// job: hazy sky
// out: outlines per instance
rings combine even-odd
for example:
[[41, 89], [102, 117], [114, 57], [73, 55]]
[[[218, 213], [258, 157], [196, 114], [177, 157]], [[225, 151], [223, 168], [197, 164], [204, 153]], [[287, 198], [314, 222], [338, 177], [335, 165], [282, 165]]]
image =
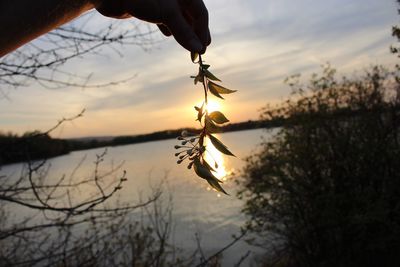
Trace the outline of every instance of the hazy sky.
[[[279, 101], [289, 94], [288, 88], [283, 83], [284, 77], [301, 72], [304, 77], [313, 72], [318, 72], [320, 65], [329, 62], [342, 73], [354, 74], [373, 64], [393, 65], [399, 60], [389, 53], [389, 46], [396, 42], [391, 36], [391, 26], [399, 23], [396, 0], [209, 0], [205, 0], [210, 14], [210, 25], [213, 41], [204, 58], [211, 66], [211, 70], [223, 80], [223, 85], [239, 92], [228, 96], [226, 101], [220, 101], [222, 111], [234, 122], [258, 118], [260, 109], [267, 103]], [[189, 76], [197, 73], [196, 66], [191, 63], [188, 53], [173, 40], [157, 34], [153, 38], [160, 41], [148, 51], [132, 46], [121, 48], [122, 58], [112, 51], [104, 50], [104, 56], [90, 56], [76, 59], [67, 65], [69, 71], [83, 75], [93, 73], [91, 83], [109, 82], [136, 74], [136, 78], [127, 83], [106, 88], [67, 88], [52, 90], [42, 88], [36, 84], [10, 91], [9, 100], [0, 99], [0, 130], [21, 133], [33, 129], [45, 130], [54, 125], [60, 118], [73, 115], [86, 108], [85, 116], [63, 127], [52, 135], [56, 137], [68, 137], [136, 134], [165, 129], [173, 129], [186, 126], [196, 126], [193, 106], [201, 101], [203, 96], [201, 87], [195, 87]], [[105, 25], [110, 21], [98, 14], [91, 19], [98, 25]], [[129, 21], [122, 26], [130, 27]]]

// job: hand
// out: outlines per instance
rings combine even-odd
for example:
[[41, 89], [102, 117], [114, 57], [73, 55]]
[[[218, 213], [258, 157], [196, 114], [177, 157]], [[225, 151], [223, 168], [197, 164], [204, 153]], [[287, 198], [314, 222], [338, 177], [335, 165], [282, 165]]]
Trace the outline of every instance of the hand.
[[189, 51], [203, 54], [211, 41], [211, 38], [208, 26], [208, 12], [202, 0], [101, 0], [96, 9], [102, 14], [106, 16], [120, 18], [126, 18], [132, 16], [145, 21], [157, 24], [162, 33], [167, 36], [173, 35], [177, 42]]

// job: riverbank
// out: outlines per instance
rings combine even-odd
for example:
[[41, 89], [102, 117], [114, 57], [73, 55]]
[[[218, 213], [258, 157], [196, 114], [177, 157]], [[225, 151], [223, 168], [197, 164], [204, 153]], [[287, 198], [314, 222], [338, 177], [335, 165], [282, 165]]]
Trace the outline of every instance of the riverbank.
[[[85, 150], [89, 149], [112, 146], [117, 146], [155, 141], [164, 140], [175, 138], [181, 134], [181, 132], [185, 130], [189, 132], [196, 133], [200, 129], [190, 128], [179, 128], [181, 129], [165, 130], [146, 134], [109, 137], [88, 137], [72, 139], [59, 139], [53, 138], [49, 135], [38, 132], [27, 133], [21, 136], [10, 134], [0, 135], [0, 165], [44, 159], [67, 154], [73, 151]], [[255, 129], [277, 127], [282, 123], [277, 122], [257, 120], [257, 121], [250, 120], [245, 122], [231, 123], [221, 127], [221, 132], [230, 132]]]

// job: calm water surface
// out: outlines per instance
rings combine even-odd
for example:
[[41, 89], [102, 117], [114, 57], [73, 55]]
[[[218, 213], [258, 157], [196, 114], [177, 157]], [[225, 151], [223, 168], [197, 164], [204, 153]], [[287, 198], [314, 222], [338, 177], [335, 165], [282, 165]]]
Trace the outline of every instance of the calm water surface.
[[[150, 194], [150, 185], [156, 186], [163, 181], [173, 197], [173, 216], [175, 225], [174, 238], [176, 245], [190, 250], [196, 248], [194, 233], [198, 233], [201, 238], [202, 246], [206, 254], [211, 254], [230, 242], [232, 234], [237, 234], [245, 219], [240, 213], [243, 203], [236, 198], [237, 187], [232, 176], [240, 176], [240, 171], [245, 163], [244, 159], [252, 153], [256, 151], [261, 140], [261, 136], [265, 137], [271, 135], [263, 130], [250, 130], [220, 134], [219, 137], [237, 157], [223, 157], [216, 156], [216, 160], [220, 162], [219, 175], [225, 180], [223, 186], [230, 196], [223, 195], [211, 190], [205, 180], [198, 178], [192, 170], [187, 170], [186, 165], [177, 165], [173, 146], [178, 144], [178, 140], [167, 140], [108, 148], [106, 158], [101, 168], [104, 172], [123, 162], [122, 169], [115, 175], [121, 174], [122, 170], [126, 170], [128, 179], [118, 197], [108, 200], [112, 202], [118, 199], [123, 202], [134, 203], [138, 201], [140, 196], [144, 198]], [[55, 158], [49, 161], [51, 165], [49, 172], [54, 177], [69, 176], [82, 160], [83, 162], [74, 175], [84, 176], [93, 174], [94, 162], [97, 154], [103, 153], [104, 148], [90, 150], [73, 152], [67, 155]], [[249, 250], [255, 250], [244, 242], [239, 242], [224, 254], [224, 266], [232, 266], [244, 254]], [[2, 174], [18, 174], [22, 168], [22, 164], [13, 164], [2, 169]], [[90, 187], [88, 191], [82, 192], [82, 197], [91, 192]]]

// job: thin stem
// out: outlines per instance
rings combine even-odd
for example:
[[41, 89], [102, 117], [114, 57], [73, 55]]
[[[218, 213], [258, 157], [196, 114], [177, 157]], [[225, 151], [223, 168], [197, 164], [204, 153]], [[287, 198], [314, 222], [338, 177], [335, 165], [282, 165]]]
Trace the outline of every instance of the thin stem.
[[[205, 75], [203, 75], [203, 85], [205, 97], [206, 113], [207, 115], [208, 113], [207, 106], [208, 102], [207, 89], [207, 80]], [[203, 63], [201, 55], [199, 55], [199, 62], [202, 73], [203, 71]]]
[[[202, 72], [202, 76], [203, 82], [202, 82], [204, 90], [204, 96], [205, 112], [205, 116], [204, 115], [203, 117], [205, 121], [205, 117], [206, 116], [208, 115], [208, 110], [207, 108], [208, 104], [207, 85], [207, 79], [205, 73], [204, 75], [204, 70], [202, 58], [200, 54], [199, 55], [199, 60], [198, 62], [200, 66], [200, 71]], [[199, 142], [200, 146], [203, 146], [205, 136], [206, 136], [207, 131], [205, 122], [204, 121], [204, 125], [202, 125], [201, 120], [200, 123], [203, 127], [202, 132], [201, 132]], [[204, 152], [200, 152], [200, 155], [204, 154], [202, 153]], [[203, 140], [200, 141], [200, 138], [201, 139]]]

